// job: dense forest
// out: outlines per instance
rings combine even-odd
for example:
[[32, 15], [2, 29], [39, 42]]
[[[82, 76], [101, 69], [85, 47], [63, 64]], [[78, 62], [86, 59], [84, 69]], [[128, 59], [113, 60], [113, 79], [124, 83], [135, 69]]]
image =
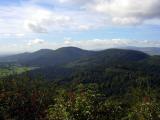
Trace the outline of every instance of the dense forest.
[[33, 53], [28, 53], [2, 58], [0, 58], [1, 64], [1, 71], [15, 71], [0, 77], [0, 119], [3, 120], [160, 120], [160, 98], [159, 94], [160, 90], [160, 56], [151, 56], [145, 53], [133, 50], [111, 49], [100, 51], [86, 51], [76, 48], [62, 48], [55, 51], [47, 50], [43, 50]]

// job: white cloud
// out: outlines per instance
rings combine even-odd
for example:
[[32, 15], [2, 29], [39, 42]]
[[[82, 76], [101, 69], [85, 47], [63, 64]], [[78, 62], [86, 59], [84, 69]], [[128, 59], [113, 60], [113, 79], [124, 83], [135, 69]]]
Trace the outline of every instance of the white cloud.
[[107, 16], [108, 17], [110, 17], [111, 21], [116, 24], [123, 24], [121, 25], [127, 24], [125, 25], [132, 24], [139, 24], [145, 21], [150, 20], [156, 18], [160, 19], [160, 9], [159, 11], [160, 5], [160, 1], [158, 0], [96, 0], [96, 2], [93, 2], [85, 8], [93, 10], [99, 13], [101, 13]]
[[65, 38], [63, 42], [59, 43], [55, 42], [56, 43], [48, 43], [43, 46], [43, 48], [58, 49], [56, 48], [71, 46], [77, 47], [89, 50], [98, 50], [102, 49], [113, 48], [129, 46], [146, 47], [160, 47], [160, 41], [152, 40], [153, 41], [149, 40], [137, 40], [121, 39], [99, 39], [83, 40], [73, 40], [70, 38]]
[[32, 40], [31, 40], [26, 44], [29, 46], [37, 45], [45, 43], [45, 41], [41, 39], [37, 39], [39, 38]]
[[80, 47], [80, 48], [92, 50], [97, 49], [103, 49], [115, 47], [121, 46], [125, 46], [129, 44], [127, 43], [130, 41], [123, 39], [125, 40], [121, 39], [110, 39], [112, 40], [106, 39], [93, 39], [91, 40], [80, 41], [76, 40], [65, 40], [63, 44], [61, 45], [64, 46], [71, 46]]
[[56, 12], [41, 8], [34, 8], [28, 11], [28, 13], [31, 13], [33, 11], [35, 12], [29, 16], [28, 17], [25, 21], [25, 27], [29, 30], [33, 32], [40, 33], [44, 33], [48, 31], [54, 30], [58, 30], [63, 29], [66, 27], [68, 27], [73, 23], [71, 17], [60, 13], [56, 13]]
[[21, 38], [25, 36], [25, 34], [21, 33], [0, 33], [1, 38], [12, 38], [10, 37], [15, 38]]
[[89, 3], [91, 3], [95, 0], [57, 0], [60, 2], [58, 3], [65, 4], [74, 5], [72, 4], [80, 6], [82, 5], [85, 5]]
[[15, 33], [17, 34], [13, 34], [18, 37], [22, 37], [26, 35], [22, 33]]
[[[92, 23], [89, 22], [89, 18], [92, 18], [92, 16], [86, 15], [86, 12], [72, 11], [57, 11], [53, 9], [48, 9], [37, 5], [31, 4], [25, 4], [27, 5], [15, 6], [0, 6], [0, 27], [1, 25], [0, 33], [8, 34], [13, 33], [17, 34], [21, 33], [25, 34], [26, 33], [45, 33], [53, 31], [61, 31], [68, 30], [72, 31], [81, 30], [88, 30], [90, 27]], [[85, 20], [84, 21], [84, 16], [87, 19]]]
[[83, 30], [81, 31], [88, 30], [93, 27], [89, 25], [80, 25], [76, 28], [79, 30]]
[[114, 24], [121, 25], [137, 25], [142, 23], [141, 19], [140, 19], [133, 17], [126, 17], [120, 18], [122, 17], [114, 17], [113, 19], [112, 17], [112, 21]]
[[[28, 2], [26, 2], [18, 6], [11, 5], [9, 6], [0, 6], [0, 27], [1, 25], [0, 33], [7, 33], [5, 34], [14, 33], [21, 33], [25, 34], [27, 32], [41, 33], [45, 33], [55, 31], [61, 31], [65, 30], [70, 31], [74, 31], [89, 30], [95, 28], [101, 27], [105, 27], [113, 23], [115, 25], [133, 25], [146, 24], [150, 23], [152, 24], [157, 23], [155, 24], [160, 24], [160, 4], [159, 0], [102, 0], [45, 0], [47, 1], [41, 0], [31, 0]], [[48, 4], [52, 4], [54, 7], [54, 9], [49, 9], [45, 7], [38, 4], [39, 3]], [[65, 4], [69, 7], [62, 7], [60, 6]], [[79, 10], [75, 9], [77, 8], [82, 8]]]
[[42, 3], [54, 5], [59, 4], [66, 4], [67, 6], [67, 4], [71, 5], [75, 4], [73, 5], [82, 5], [95, 1], [93, 0], [29, 0], [30, 3]]
[[[45, 48], [52, 49], [56, 49], [62, 47], [72, 46], [77, 47], [84, 49], [91, 50], [100, 50], [110, 48], [115, 48], [129, 46], [146, 47], [160, 47], [160, 41], [154, 40], [138, 40], [120, 39], [99, 39], [81, 40], [74, 40], [70, 38], [65, 38], [64, 41], [60, 42], [54, 42], [52, 41], [48, 42], [42, 39], [36, 39], [32, 40], [21, 43], [0, 44], [0, 54], [3, 53], [12, 53], [27, 52], [31, 52], [36, 51], [40, 49], [47, 49]], [[27, 42], [27, 44], [25, 43]]]

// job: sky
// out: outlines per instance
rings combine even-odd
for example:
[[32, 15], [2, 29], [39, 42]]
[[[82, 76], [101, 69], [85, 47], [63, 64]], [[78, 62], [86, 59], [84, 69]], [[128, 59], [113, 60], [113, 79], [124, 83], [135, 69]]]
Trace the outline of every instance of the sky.
[[152, 47], [160, 47], [160, 1], [158, 0], [0, 0], [0, 54], [8, 53], [27, 52], [35, 51], [41, 49], [56, 49], [60, 47], [72, 46], [79, 47], [85, 49], [91, 50], [102, 49], [125, 46]]

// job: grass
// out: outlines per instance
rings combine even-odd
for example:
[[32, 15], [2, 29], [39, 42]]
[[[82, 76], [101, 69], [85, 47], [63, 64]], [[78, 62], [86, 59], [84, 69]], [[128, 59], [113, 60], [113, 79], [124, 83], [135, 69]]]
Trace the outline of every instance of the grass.
[[29, 71], [35, 68], [21, 66], [6, 66], [8, 67], [4, 67], [0, 68], [0, 77], [4, 77], [10, 75], [16, 74], [20, 74], [24, 72]]

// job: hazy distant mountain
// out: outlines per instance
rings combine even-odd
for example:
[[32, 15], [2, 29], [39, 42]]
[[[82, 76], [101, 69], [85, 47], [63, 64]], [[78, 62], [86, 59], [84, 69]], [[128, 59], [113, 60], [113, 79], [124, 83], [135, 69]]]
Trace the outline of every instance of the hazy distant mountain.
[[124, 47], [125, 49], [129, 49], [141, 51], [151, 55], [160, 55], [160, 48], [158, 47], [141, 47], [127, 46], [129, 47]]

